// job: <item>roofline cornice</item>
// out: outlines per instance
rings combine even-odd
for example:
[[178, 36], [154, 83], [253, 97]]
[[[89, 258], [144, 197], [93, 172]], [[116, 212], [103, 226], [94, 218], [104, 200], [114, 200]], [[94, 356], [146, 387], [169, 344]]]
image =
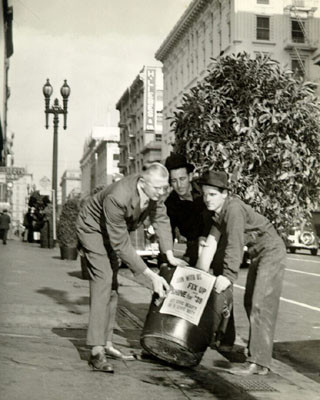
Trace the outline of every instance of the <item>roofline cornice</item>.
[[155, 58], [160, 61], [163, 62], [167, 55], [177, 43], [181, 37], [190, 26], [191, 22], [195, 20], [204, 7], [208, 5], [211, 0], [193, 0], [192, 2], [180, 18], [168, 35], [155, 54]]

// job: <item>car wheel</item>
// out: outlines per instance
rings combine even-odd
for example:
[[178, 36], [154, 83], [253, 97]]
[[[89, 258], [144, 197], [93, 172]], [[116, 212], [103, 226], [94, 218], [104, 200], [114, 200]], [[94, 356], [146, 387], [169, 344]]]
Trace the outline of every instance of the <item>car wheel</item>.
[[318, 251], [318, 249], [311, 249], [310, 252], [311, 250], [311, 255], [316, 256]]
[[289, 252], [293, 254], [297, 251], [296, 250], [295, 248], [289, 248]]

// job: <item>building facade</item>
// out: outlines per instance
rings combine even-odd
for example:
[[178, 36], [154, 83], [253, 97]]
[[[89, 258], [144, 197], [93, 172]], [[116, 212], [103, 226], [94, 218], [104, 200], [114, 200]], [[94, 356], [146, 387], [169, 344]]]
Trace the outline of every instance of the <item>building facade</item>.
[[177, 107], [181, 102], [183, 94], [188, 92], [196, 83], [204, 77], [212, 65], [212, 58], [216, 59], [223, 55], [245, 51], [253, 56], [261, 52], [280, 62], [282, 66], [304, 76], [308, 80], [320, 83], [320, 0], [193, 0], [155, 54], [156, 58], [163, 63], [164, 86], [162, 159], [166, 158], [172, 149], [174, 141], [174, 133], [170, 131], [170, 118]]
[[110, 184], [114, 181], [115, 177], [119, 172], [118, 164], [119, 160], [119, 127], [94, 127], [90, 136], [85, 143], [83, 155], [80, 161], [81, 177], [81, 193], [83, 197], [90, 195], [97, 186]]
[[[8, 102], [10, 91], [8, 84], [9, 64], [10, 66], [9, 59], [13, 53], [12, 27], [13, 13], [13, 8], [10, 7], [7, 0], [2, 0], [0, 3], [0, 167], [11, 166], [10, 154], [11, 148], [11, 142], [7, 138], [7, 124]], [[11, 191], [10, 182], [7, 178], [6, 174], [7, 168], [0, 168], [0, 207], [4, 208], [4, 204], [8, 205], [12, 199], [10, 196]]]
[[120, 171], [125, 175], [141, 171], [143, 166], [148, 163], [161, 160], [162, 120], [163, 98], [163, 79], [161, 67], [156, 67], [144, 66], [141, 71], [128, 89], [123, 94], [116, 105], [116, 109], [120, 112], [120, 159], [119, 163]]
[[0, 184], [0, 211], [7, 209], [9, 212], [11, 219], [11, 225], [12, 231], [19, 229], [19, 225], [23, 223], [24, 214], [27, 213], [29, 196], [32, 189], [33, 175], [26, 172], [25, 168], [13, 167], [0, 167], [0, 179], [3, 175], [5, 178], [5, 184]]
[[60, 186], [61, 188], [61, 204], [63, 205], [66, 201], [69, 196], [74, 196], [81, 193], [81, 174], [80, 170], [65, 170], [61, 178]]
[[0, 108], [0, 166], [4, 166], [8, 165], [6, 162], [7, 154], [10, 154], [10, 147], [7, 138], [7, 124], [8, 102], [10, 94], [10, 90], [8, 83], [9, 65], [10, 67], [9, 59], [13, 54], [12, 24], [13, 18], [13, 7], [9, 6], [8, 0], [2, 0], [0, 3]]

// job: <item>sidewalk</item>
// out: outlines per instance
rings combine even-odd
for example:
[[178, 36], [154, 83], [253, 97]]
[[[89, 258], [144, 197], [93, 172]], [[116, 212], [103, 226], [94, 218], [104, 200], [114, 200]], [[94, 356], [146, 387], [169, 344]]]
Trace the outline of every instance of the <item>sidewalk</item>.
[[[296, 372], [284, 364], [274, 360], [272, 373], [266, 377], [237, 378], [219, 369], [231, 366], [224, 358], [214, 351], [208, 350], [199, 366], [193, 370], [174, 368], [159, 362], [152, 361], [134, 361], [128, 362], [114, 361], [115, 374], [94, 373], [89, 368], [87, 362], [89, 351], [85, 343], [88, 314], [88, 282], [81, 279], [80, 261], [64, 261], [60, 259], [59, 249], [41, 249], [38, 244], [31, 244], [10, 240], [7, 246], [0, 245], [0, 355], [1, 359], [0, 372], [0, 398], [6, 400], [47, 400], [78, 399], [138, 400], [223, 399], [299, 400], [303, 399], [314, 400], [319, 399], [320, 385]], [[128, 270], [120, 270], [120, 297], [114, 343], [127, 352], [141, 352], [139, 338], [151, 297], [151, 291], [140, 285]]]

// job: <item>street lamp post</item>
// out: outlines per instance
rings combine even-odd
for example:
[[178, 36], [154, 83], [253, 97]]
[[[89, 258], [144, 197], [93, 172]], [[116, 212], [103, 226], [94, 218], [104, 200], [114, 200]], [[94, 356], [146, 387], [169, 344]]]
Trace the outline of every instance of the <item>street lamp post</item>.
[[56, 217], [57, 195], [58, 184], [57, 180], [58, 170], [58, 136], [59, 114], [63, 114], [64, 118], [64, 122], [63, 127], [65, 130], [67, 127], [67, 113], [68, 99], [71, 91], [65, 79], [64, 83], [60, 90], [61, 95], [63, 99], [63, 107], [60, 106], [57, 97], [54, 101], [53, 106], [50, 107], [50, 98], [53, 92], [53, 89], [48, 78], [46, 83], [43, 87], [43, 92], [45, 99], [46, 130], [49, 128], [49, 114], [53, 114], [53, 124], [54, 128], [53, 145], [52, 175], [52, 191], [53, 213], [54, 211], [53, 219], [54, 227], [53, 232], [54, 238], [52, 239], [56, 240]]

